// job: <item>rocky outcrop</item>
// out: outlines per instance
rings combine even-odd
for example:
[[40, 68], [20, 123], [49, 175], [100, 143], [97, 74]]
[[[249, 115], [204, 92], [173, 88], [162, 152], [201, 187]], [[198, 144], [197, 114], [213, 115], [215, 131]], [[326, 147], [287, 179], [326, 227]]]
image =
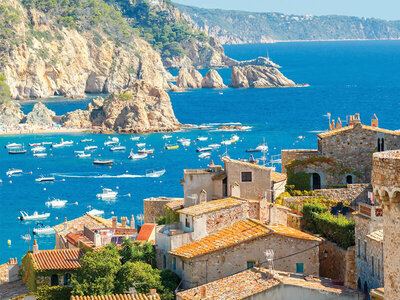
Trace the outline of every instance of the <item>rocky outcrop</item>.
[[215, 89], [227, 88], [227, 86], [223, 83], [223, 79], [222, 78], [216, 70], [212, 69], [210, 70], [209, 70], [204, 78], [203, 77], [202, 83], [202, 87], [205, 88], [217, 88]]
[[181, 88], [170, 82], [168, 83], [169, 85], [169, 91], [172, 92], [185, 92], [186, 90], [185, 88]]
[[99, 98], [92, 101], [88, 106], [85, 111], [80, 110], [64, 115], [61, 120], [62, 125], [68, 127], [90, 127], [105, 131], [113, 130], [113, 131], [130, 133], [137, 132], [147, 132], [172, 131], [180, 129], [181, 125], [176, 118], [173, 111], [169, 96], [164, 90], [150, 85], [146, 81], [139, 80], [120, 92], [121, 93], [114, 93], [105, 99]]
[[50, 126], [54, 124], [53, 118], [56, 116], [55, 112], [47, 108], [43, 103], [39, 102], [34, 105], [33, 109], [26, 117], [25, 123], [30, 125], [39, 126]]
[[24, 118], [24, 114], [20, 108], [20, 105], [16, 103], [9, 101], [7, 101], [0, 104], [0, 122], [4, 123], [8, 125], [16, 125], [20, 123], [23, 119]]
[[202, 87], [202, 82], [203, 78], [201, 74], [196, 69], [192, 68], [188, 69], [189, 68], [181, 68], [179, 71], [177, 81], [177, 87], [182, 88], [187, 88], [191, 89], [200, 88]]
[[248, 65], [243, 67], [233, 67], [231, 75], [232, 79], [231, 82], [230, 87], [241, 88], [255, 87], [258, 88], [281, 87], [293, 87], [297, 85], [291, 80], [287, 78], [276, 68], [271, 67], [259, 66]]

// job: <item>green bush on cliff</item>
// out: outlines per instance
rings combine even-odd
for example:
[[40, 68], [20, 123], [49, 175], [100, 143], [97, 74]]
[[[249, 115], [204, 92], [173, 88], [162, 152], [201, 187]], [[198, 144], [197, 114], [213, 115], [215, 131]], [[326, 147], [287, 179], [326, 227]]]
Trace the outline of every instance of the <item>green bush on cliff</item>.
[[10, 89], [6, 82], [6, 78], [4, 75], [0, 73], [0, 103], [7, 101], [11, 99], [11, 96]]

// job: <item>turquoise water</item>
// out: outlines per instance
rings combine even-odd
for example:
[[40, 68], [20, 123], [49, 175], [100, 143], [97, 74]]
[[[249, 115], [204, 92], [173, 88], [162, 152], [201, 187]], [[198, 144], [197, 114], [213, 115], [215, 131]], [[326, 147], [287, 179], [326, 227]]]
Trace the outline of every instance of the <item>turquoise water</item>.
[[[251, 131], [237, 133], [241, 138], [239, 142], [228, 147], [231, 158], [249, 158], [244, 149], [255, 147], [265, 138], [270, 148], [270, 155], [279, 154], [281, 149], [316, 147], [315, 131], [325, 130], [329, 123], [324, 115], [329, 111], [335, 119], [339, 116], [345, 121], [347, 115], [359, 112], [364, 123], [368, 123], [374, 112], [378, 115], [381, 128], [400, 129], [400, 121], [394, 113], [399, 110], [400, 88], [400, 41], [359, 42], [281, 43], [269, 45], [226, 46], [227, 55], [237, 59], [249, 59], [266, 54], [267, 46], [270, 57], [277, 63], [283, 66], [281, 70], [288, 77], [299, 83], [309, 83], [310, 88], [255, 89], [193, 90], [183, 93], [170, 94], [176, 117], [183, 123], [199, 124], [239, 122], [252, 127]], [[193, 143], [190, 147], [167, 151], [162, 149], [165, 142], [160, 134], [143, 135], [140, 139], [156, 150], [153, 156], [139, 161], [128, 160], [129, 149], [136, 148], [136, 142], [129, 140], [129, 136], [119, 135], [121, 143], [129, 148], [126, 152], [112, 153], [103, 144], [109, 136], [74, 134], [0, 137], [0, 178], [3, 182], [0, 186], [1, 209], [0, 214], [0, 263], [11, 257], [21, 257], [30, 245], [19, 237], [35, 227], [35, 223], [22, 223], [17, 220], [20, 210], [44, 212], [51, 212], [50, 218], [43, 223], [47, 225], [57, 225], [66, 217], [70, 219], [78, 217], [91, 208], [105, 210], [105, 217], [110, 218], [113, 213], [119, 217], [142, 213], [142, 199], [152, 196], [184, 196], [180, 182], [184, 168], [206, 167], [210, 160], [199, 159], [195, 151], [198, 145], [206, 145], [219, 142], [230, 137], [232, 133], [208, 130], [173, 133], [173, 141], [180, 137], [195, 138], [199, 136], [208, 136], [210, 141]], [[3, 146], [9, 142], [29, 143], [47, 141], [59, 142], [61, 138], [75, 141], [75, 146], [48, 150], [48, 158], [34, 158], [31, 153], [18, 156], [9, 156]], [[100, 148], [91, 155], [114, 159], [116, 163], [111, 167], [92, 166], [93, 159], [77, 159], [72, 150], [83, 150], [84, 145], [79, 142], [83, 138], [92, 137]], [[79, 100], [51, 99], [45, 103], [59, 115], [71, 110], [85, 107], [89, 99]], [[117, 189], [122, 196], [131, 193], [131, 197], [120, 197], [114, 202], [105, 202], [96, 198], [102, 187]], [[45, 203], [50, 196], [78, 203], [58, 209], [46, 208]], [[37, 237], [40, 249], [50, 249], [54, 247], [54, 235]], [[160, 178], [140, 177], [150, 169], [158, 170], [165, 169], [166, 173]], [[40, 174], [47, 175], [53, 174], [56, 178], [55, 183], [38, 183], [34, 181]], [[10, 168], [21, 168], [26, 174], [9, 178], [4, 173]], [[212, 152], [212, 159], [218, 164], [225, 149]], [[229, 84], [230, 70], [219, 70], [225, 82]], [[23, 110], [28, 113], [32, 108], [32, 103], [23, 104]], [[6, 243], [10, 238], [11, 246]], [[304, 140], [297, 138], [304, 135]]]

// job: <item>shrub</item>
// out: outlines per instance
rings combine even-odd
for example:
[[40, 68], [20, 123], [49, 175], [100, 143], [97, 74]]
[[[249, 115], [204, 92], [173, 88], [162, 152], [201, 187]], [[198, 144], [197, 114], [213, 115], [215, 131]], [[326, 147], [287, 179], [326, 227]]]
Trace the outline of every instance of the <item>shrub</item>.
[[36, 299], [39, 300], [69, 300], [71, 296], [71, 292], [72, 288], [65, 286], [52, 286], [42, 285], [44, 286], [39, 286], [36, 293]]
[[121, 100], [127, 101], [133, 99], [133, 96], [131, 94], [127, 93], [123, 93], [119, 96]]

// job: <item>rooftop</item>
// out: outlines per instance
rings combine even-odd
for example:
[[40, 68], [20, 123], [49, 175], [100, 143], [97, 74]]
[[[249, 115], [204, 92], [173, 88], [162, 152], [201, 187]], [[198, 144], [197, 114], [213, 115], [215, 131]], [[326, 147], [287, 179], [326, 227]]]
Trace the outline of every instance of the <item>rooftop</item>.
[[285, 174], [284, 174], [277, 172], [273, 171], [271, 174], [271, 181], [278, 182], [279, 182], [283, 181], [287, 179], [287, 175]]
[[57, 234], [64, 236], [71, 232], [76, 233], [82, 233], [85, 226], [90, 229], [102, 227], [109, 227], [112, 225], [112, 221], [99, 217], [86, 214], [81, 217], [77, 218], [73, 220], [67, 221], [67, 224], [64, 222], [53, 227]]
[[378, 230], [371, 233], [367, 235], [367, 237], [374, 240], [379, 242], [383, 242], [384, 237], [384, 233], [382, 228], [381, 230]]
[[178, 198], [180, 199], [173, 200], [164, 205], [169, 209], [174, 210], [183, 208], [184, 203], [184, 199], [182, 198]]
[[70, 270], [79, 268], [81, 265], [79, 260], [83, 255], [83, 251], [80, 249], [58, 249], [54, 250], [43, 250], [36, 253], [28, 252], [28, 254], [31, 258], [33, 262], [34, 268], [37, 270]]
[[[328, 131], [317, 135], [318, 137], [322, 138], [339, 134], [350, 130], [354, 128], [354, 125], [349, 125], [351, 126], [346, 126], [341, 128]], [[361, 125], [363, 129], [378, 132], [385, 133], [393, 135], [400, 135], [400, 131], [396, 131], [379, 128], [366, 125]]]
[[224, 198], [222, 199], [216, 200], [202, 203], [197, 205], [192, 206], [176, 211], [179, 213], [195, 216], [201, 215], [207, 213], [218, 210], [224, 209], [229, 207], [238, 206], [243, 204], [243, 201], [235, 198]]
[[[151, 241], [152, 233], [154, 232], [156, 224], [150, 223], [146, 223], [141, 226], [141, 227], [138, 235], [136, 239], [138, 241], [145, 241], [149, 242]], [[154, 239], [154, 236], [153, 237]]]
[[221, 159], [225, 162], [230, 162], [243, 165], [244, 166], [260, 169], [265, 170], [273, 170], [269, 167], [268, 167], [249, 162], [232, 159], [228, 157], [224, 157]]
[[170, 254], [187, 258], [191, 258], [203, 255], [239, 244], [250, 241], [256, 238], [271, 234], [276, 234], [292, 238], [316, 241], [321, 241], [321, 239], [312, 235], [306, 233], [284, 225], [269, 226], [265, 225], [258, 221], [252, 219], [248, 219], [236, 223], [218, 231], [199, 240], [177, 248], [169, 252]]
[[90, 296], [71, 296], [71, 300], [160, 300], [160, 298], [158, 294], [153, 295], [147, 294], [115, 294], [113, 295]]

